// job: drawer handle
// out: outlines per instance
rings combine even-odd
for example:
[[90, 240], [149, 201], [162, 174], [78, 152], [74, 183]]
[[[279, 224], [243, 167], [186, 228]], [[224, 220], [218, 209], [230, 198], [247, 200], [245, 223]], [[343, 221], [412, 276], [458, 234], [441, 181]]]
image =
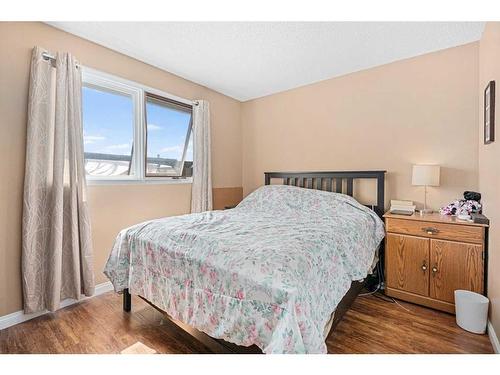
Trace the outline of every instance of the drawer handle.
[[424, 262], [421, 267], [421, 269], [425, 272], [427, 270], [427, 266], [425, 262]]
[[432, 269], [433, 274], [437, 273], [438, 271], [437, 267], [435, 265]]
[[431, 227], [426, 227], [422, 228], [422, 231], [426, 232], [427, 234], [432, 235], [436, 234], [440, 231], [438, 229]]

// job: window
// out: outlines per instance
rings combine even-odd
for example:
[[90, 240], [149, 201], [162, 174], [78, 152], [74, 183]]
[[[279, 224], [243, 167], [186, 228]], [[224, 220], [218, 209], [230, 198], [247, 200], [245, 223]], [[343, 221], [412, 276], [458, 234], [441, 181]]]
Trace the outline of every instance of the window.
[[146, 176], [161, 176], [188, 177], [192, 176], [192, 150], [188, 149], [193, 146], [190, 139], [192, 124], [192, 107], [188, 105], [170, 100], [146, 92], [146, 122], [147, 126], [146, 149]]
[[82, 104], [84, 143], [85, 169], [88, 181], [157, 181], [176, 180], [189, 182], [192, 175], [193, 157], [191, 130], [192, 126], [192, 102], [131, 82], [86, 68], [83, 68]]
[[107, 177], [122, 176], [130, 176], [134, 172], [131, 167], [133, 157], [134, 121], [134, 115], [133, 100], [131, 96], [91, 85], [83, 85], [82, 98], [84, 131], [85, 169], [89, 176]]

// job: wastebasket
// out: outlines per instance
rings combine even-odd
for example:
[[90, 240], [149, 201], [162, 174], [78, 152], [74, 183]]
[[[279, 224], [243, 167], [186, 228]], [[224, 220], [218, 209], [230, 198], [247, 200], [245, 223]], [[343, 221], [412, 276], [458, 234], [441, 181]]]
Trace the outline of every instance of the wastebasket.
[[479, 334], [483, 334], [486, 330], [489, 301], [486, 297], [480, 294], [465, 290], [455, 290], [454, 293], [455, 299], [456, 321], [460, 327], [467, 331]]

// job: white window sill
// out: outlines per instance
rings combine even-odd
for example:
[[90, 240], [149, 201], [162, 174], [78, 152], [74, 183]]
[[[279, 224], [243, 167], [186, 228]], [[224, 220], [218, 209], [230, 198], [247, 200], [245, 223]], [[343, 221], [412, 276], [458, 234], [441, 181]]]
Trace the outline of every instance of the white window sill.
[[113, 185], [152, 185], [163, 184], [167, 185], [174, 184], [172, 185], [181, 184], [192, 184], [192, 178], [181, 178], [177, 179], [175, 178], [155, 177], [144, 179], [110, 179], [88, 178], [87, 176], [87, 186]]

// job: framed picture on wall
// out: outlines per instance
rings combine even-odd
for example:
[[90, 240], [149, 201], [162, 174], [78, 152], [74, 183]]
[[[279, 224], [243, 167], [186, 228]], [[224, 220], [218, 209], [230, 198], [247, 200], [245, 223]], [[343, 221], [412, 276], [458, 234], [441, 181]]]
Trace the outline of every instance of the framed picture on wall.
[[486, 87], [484, 94], [484, 144], [488, 144], [494, 141], [495, 133], [494, 135], [495, 126], [494, 128], [495, 116], [495, 81], [490, 81]]

